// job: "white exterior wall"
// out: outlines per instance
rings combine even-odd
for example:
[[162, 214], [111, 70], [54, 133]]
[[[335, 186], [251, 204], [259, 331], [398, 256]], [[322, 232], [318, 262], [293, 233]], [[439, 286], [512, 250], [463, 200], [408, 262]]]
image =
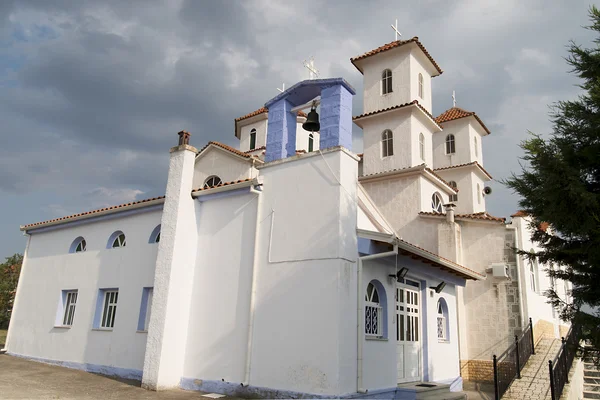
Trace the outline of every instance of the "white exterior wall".
[[[411, 138], [412, 160], [411, 165], [414, 166], [424, 163], [429, 166], [433, 166], [433, 132], [423, 124], [416, 115], [416, 111], [411, 117]], [[420, 154], [420, 149], [419, 134], [422, 133], [425, 139], [424, 144], [425, 160], [421, 159]]]
[[[252, 129], [256, 129], [257, 133], [256, 140], [256, 148], [263, 146], [266, 146], [267, 126], [267, 121], [266, 113], [260, 116], [265, 119], [254, 122], [249, 123], [246, 125], [240, 127], [240, 140], [239, 151], [245, 152], [250, 150], [250, 133]], [[243, 121], [238, 124], [242, 125], [244, 121]]]
[[[363, 113], [366, 113], [383, 109], [396, 105], [407, 103], [413, 100], [411, 89], [411, 76], [410, 71], [411, 63], [410, 50], [408, 46], [403, 46], [368, 58], [361, 61], [363, 68]], [[385, 69], [390, 69], [392, 72], [392, 92], [382, 96], [381, 87], [381, 80], [382, 74]]]
[[[7, 347], [9, 353], [46, 359], [117, 367], [141, 371], [143, 367], [147, 333], [136, 333], [140, 311], [143, 287], [153, 287], [157, 245], [148, 243], [152, 231], [161, 221], [161, 211], [157, 210], [112, 220], [100, 221], [31, 235], [27, 258], [21, 274], [15, 309], [12, 317]], [[119, 292], [114, 330], [92, 330], [99, 288], [118, 288]], [[61, 291], [78, 289], [78, 297], [72, 328], [56, 328], [55, 324]], [[118, 230], [125, 232], [127, 245], [122, 248], [106, 249], [110, 234]], [[88, 251], [82, 253], [68, 254], [71, 243], [79, 236], [85, 237]]]
[[482, 212], [486, 211], [486, 207], [485, 203], [486, 201], [484, 193], [483, 195], [483, 190], [485, 186], [485, 182], [480, 175], [473, 171], [470, 174], [470, 176], [472, 191], [471, 193], [472, 209], [474, 213]]
[[[411, 99], [416, 100], [430, 113], [432, 113], [432, 102], [431, 79], [430, 73], [424, 68], [423, 63], [430, 63], [419, 48], [411, 50], [410, 59], [410, 63]], [[423, 99], [419, 95], [419, 90], [418, 76], [420, 72], [423, 77]]]
[[[411, 139], [411, 114], [409, 109], [381, 115], [364, 121], [363, 126], [363, 173], [366, 175], [389, 170], [405, 168], [411, 166], [412, 160], [411, 150], [415, 141]], [[394, 156], [382, 157], [382, 145], [381, 140], [383, 131], [387, 129], [391, 130], [393, 134], [393, 142]]]
[[[471, 144], [470, 147], [470, 158], [472, 161], [476, 161], [483, 166], [483, 156], [482, 145], [486, 132], [481, 128], [479, 124], [475, 123], [469, 126]], [[477, 150], [475, 150], [475, 145], [474, 141], [475, 137], [477, 140]]]
[[[440, 270], [404, 256], [399, 256], [398, 263], [410, 269], [407, 278], [421, 282], [420, 310], [421, 366], [421, 380], [440, 382], [452, 380], [459, 376], [459, 345], [456, 308], [456, 288]], [[392, 387], [397, 385], [397, 349], [395, 307], [395, 283], [391, 283], [387, 276], [396, 273], [395, 258], [372, 260], [363, 262], [363, 287], [360, 296], [364, 299], [367, 286], [371, 280], [378, 280], [385, 288], [387, 301], [387, 340], [365, 338], [363, 342], [363, 389], [373, 390]], [[447, 341], [440, 341], [437, 336], [437, 302], [440, 297], [444, 298], [448, 307], [449, 336]], [[427, 288], [439, 284], [443, 280], [448, 283], [439, 295]]]
[[[444, 192], [436, 185], [427, 179], [422, 176], [419, 177], [420, 193], [420, 207], [419, 211], [428, 212], [433, 212], [432, 203], [432, 197], [434, 193], [438, 193], [442, 200], [442, 204], [446, 204], [449, 203], [449, 196]], [[442, 211], [445, 212], [445, 210]]]
[[194, 170], [193, 188], [201, 188], [208, 177], [214, 175], [218, 176], [224, 182], [228, 182], [242, 180], [256, 177], [258, 174], [257, 170], [253, 168], [250, 160], [245, 160], [232, 154], [227, 151], [212, 147], [204, 152], [202, 157], [196, 159]]
[[[443, 131], [434, 134], [433, 145], [433, 168], [439, 168], [459, 165], [469, 163], [476, 160], [471, 159], [471, 153], [473, 148], [472, 143], [471, 130], [468, 118], [463, 118], [454, 121], [450, 121], [443, 124]], [[455, 148], [456, 152], [453, 154], [446, 154], [446, 136], [452, 133], [455, 137]]]
[[447, 182], [453, 181], [456, 182], [458, 190], [458, 200], [453, 202], [456, 206], [455, 211], [456, 214], [466, 214], [474, 212], [473, 203], [473, 193], [474, 189], [472, 184], [471, 173], [471, 168], [462, 168], [458, 169], [454, 169], [434, 171]]
[[[356, 388], [356, 269], [357, 246], [356, 241], [356, 195], [357, 161], [340, 149], [323, 153], [328, 166], [319, 154], [312, 153], [271, 163], [260, 170], [264, 180], [261, 219], [259, 230], [260, 242], [256, 306], [250, 385], [285, 389], [320, 394], [337, 394], [354, 392]], [[345, 189], [339, 186], [336, 175]]]
[[196, 218], [198, 222], [198, 240], [195, 272], [191, 299], [190, 320], [183, 376], [203, 379], [232, 382], [243, 382], [245, 377], [251, 285], [252, 278], [254, 236], [256, 220], [257, 201], [255, 193], [225, 197], [203, 202], [196, 208]]

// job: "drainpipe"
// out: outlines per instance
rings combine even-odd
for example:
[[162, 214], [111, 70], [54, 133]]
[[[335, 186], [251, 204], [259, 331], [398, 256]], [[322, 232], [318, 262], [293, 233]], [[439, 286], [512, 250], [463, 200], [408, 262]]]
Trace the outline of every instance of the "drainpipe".
[[[362, 367], [363, 355], [364, 329], [364, 317], [363, 313], [364, 311], [361, 293], [362, 293], [362, 277], [363, 261], [381, 258], [398, 254], [398, 245], [395, 239], [394, 241], [393, 250], [386, 252], [363, 256], [358, 258], [357, 285], [357, 393], [368, 393], [363, 387], [363, 371]], [[388, 318], [387, 314], [384, 318]]]
[[[516, 262], [517, 274], [517, 278], [519, 282], [519, 310], [521, 318], [521, 328], [524, 329], [525, 327], [525, 321], [529, 320], [525, 314], [524, 302], [526, 302], [526, 286], [524, 287], [525, 283], [522, 277], [525, 271], [521, 271], [521, 256], [518, 254], [515, 255]], [[514, 226], [506, 226], [506, 228], [514, 231], [515, 235], [515, 247], [519, 249], [521, 248], [520, 243], [520, 234], [519, 230], [516, 225]], [[514, 219], [511, 223], [515, 222]]]
[[262, 201], [261, 191], [256, 190], [254, 186], [250, 186], [250, 192], [257, 194], [257, 208], [255, 232], [255, 237], [252, 272], [250, 305], [247, 346], [247, 355], [245, 373], [245, 380], [240, 384], [244, 387], [249, 385], [250, 374], [251, 370], [252, 343], [253, 339], [253, 326], [255, 313], [256, 297], [257, 275], [259, 244], [259, 225], [261, 214], [261, 209]]

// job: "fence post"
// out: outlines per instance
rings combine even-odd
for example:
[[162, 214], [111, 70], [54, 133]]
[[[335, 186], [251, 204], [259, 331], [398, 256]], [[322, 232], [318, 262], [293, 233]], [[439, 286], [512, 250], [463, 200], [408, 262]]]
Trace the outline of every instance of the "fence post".
[[554, 386], [553, 367], [552, 360], [549, 360], [549, 368], [550, 382], [551, 396], [551, 400], [555, 400], [555, 390]]
[[494, 382], [494, 386], [495, 400], [500, 400], [498, 382], [498, 381], [497, 358], [495, 354], [493, 356], [493, 366]]
[[562, 347], [562, 352], [564, 356], [562, 357], [564, 361], [565, 380], [566, 383], [570, 383], [568, 378], [569, 370], [567, 369], [568, 357], [569, 359], [566, 346], [566, 342], [564, 337], [561, 337]]
[[521, 379], [520, 366], [519, 344], [518, 336], [516, 335], [515, 335], [516, 354], [516, 359], [517, 377], [519, 379]]
[[535, 347], [533, 329], [532, 319], [530, 316], [529, 321], [530, 330], [532, 349], [532, 354], [535, 355]]

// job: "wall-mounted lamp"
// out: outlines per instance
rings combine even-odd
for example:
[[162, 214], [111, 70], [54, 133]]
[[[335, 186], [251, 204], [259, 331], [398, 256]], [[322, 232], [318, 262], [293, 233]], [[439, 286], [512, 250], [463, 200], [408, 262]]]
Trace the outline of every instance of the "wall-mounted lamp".
[[388, 276], [392, 282], [394, 279], [398, 282], [399, 282], [406, 276], [408, 272], [408, 268], [404, 267], [400, 269], [395, 275], [393, 274], [388, 275]]
[[443, 281], [435, 287], [431, 287], [429, 288], [435, 291], [435, 292], [439, 294], [445, 287], [446, 286], [446, 282]]

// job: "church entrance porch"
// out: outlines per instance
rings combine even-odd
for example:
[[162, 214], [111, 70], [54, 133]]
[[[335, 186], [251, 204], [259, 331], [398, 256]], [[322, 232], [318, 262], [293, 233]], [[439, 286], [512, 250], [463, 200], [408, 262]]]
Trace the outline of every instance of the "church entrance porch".
[[397, 346], [396, 350], [397, 354], [397, 382], [400, 383], [412, 382], [421, 380], [422, 360], [422, 355], [420, 338], [421, 336], [420, 304], [419, 300], [420, 292], [420, 282], [409, 279], [402, 279], [402, 282], [397, 282], [395, 295], [396, 305], [395, 324]]

